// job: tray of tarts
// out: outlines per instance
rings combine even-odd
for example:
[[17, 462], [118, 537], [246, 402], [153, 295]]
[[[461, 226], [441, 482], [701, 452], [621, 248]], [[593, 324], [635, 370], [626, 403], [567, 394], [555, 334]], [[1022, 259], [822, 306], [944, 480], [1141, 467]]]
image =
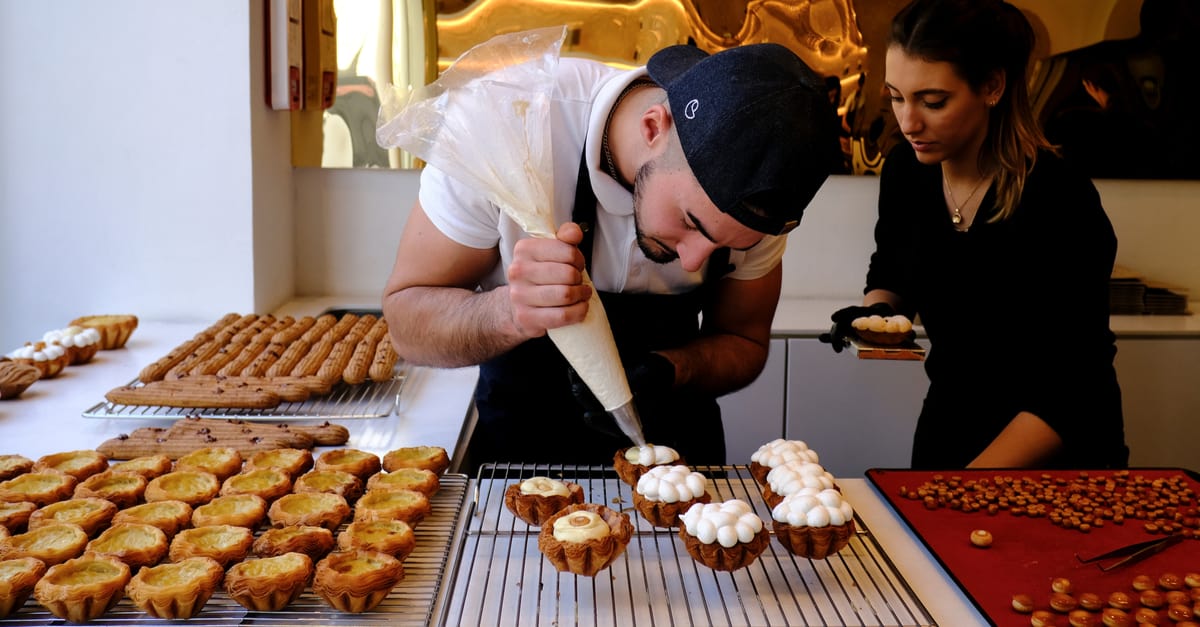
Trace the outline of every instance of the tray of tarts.
[[[157, 454], [114, 464], [96, 451], [69, 451], [31, 460], [14, 453], [0, 456], [0, 623], [44, 625], [56, 620], [94, 624], [158, 624], [163, 620], [190, 620], [197, 624], [289, 624], [296, 621], [325, 625], [429, 625], [441, 623], [449, 593], [446, 575], [458, 558], [467, 492], [466, 476], [445, 473], [449, 457], [438, 447], [412, 446], [379, 455], [351, 448], [331, 449], [314, 459], [310, 451], [294, 449], [263, 450], [245, 458], [218, 447], [198, 450], [175, 461]], [[335, 481], [305, 480], [335, 474]]]

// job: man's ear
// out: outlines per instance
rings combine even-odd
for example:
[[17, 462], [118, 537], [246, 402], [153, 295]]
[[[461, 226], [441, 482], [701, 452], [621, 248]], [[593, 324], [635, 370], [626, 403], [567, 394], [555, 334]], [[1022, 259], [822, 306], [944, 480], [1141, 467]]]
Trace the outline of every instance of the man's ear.
[[646, 147], [652, 151], [660, 150], [667, 140], [673, 119], [671, 112], [662, 102], [650, 106], [641, 116], [639, 128], [640, 137]]

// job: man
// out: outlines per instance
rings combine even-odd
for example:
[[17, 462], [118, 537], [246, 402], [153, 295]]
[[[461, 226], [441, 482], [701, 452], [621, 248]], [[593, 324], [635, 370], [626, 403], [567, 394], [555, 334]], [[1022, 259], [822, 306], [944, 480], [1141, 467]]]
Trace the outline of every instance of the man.
[[623, 71], [581, 59], [561, 59], [550, 117], [554, 162], [553, 213], [558, 239], [527, 237], [516, 223], [449, 172], [425, 167], [418, 199], [402, 235], [396, 261], [385, 290], [383, 307], [397, 351], [410, 363], [440, 367], [481, 366], [474, 400], [479, 416], [468, 451], [472, 462], [506, 461], [606, 465], [628, 442], [582, 385], [546, 335], [546, 330], [583, 321], [590, 291], [581, 281], [585, 266], [604, 304], [649, 442], [674, 447], [691, 464], [724, 464], [724, 438], [717, 397], [753, 382], [765, 364], [773, 315], [778, 301], [786, 237], [838, 158], [837, 138], [823, 81], [784, 46], [757, 43], [709, 55], [691, 46], [673, 46], [653, 55], [645, 68]]

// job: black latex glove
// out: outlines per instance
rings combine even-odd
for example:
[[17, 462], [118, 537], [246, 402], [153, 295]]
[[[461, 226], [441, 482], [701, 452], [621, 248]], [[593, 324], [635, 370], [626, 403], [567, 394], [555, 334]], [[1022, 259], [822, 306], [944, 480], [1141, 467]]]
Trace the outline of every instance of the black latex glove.
[[[670, 392], [674, 385], [675, 371], [673, 363], [661, 354], [651, 352], [625, 364], [626, 376], [635, 402], [664, 395]], [[593, 429], [614, 437], [626, 437], [611, 416], [573, 368], [568, 366], [567, 372], [571, 393], [584, 410], [583, 417], [586, 424]]]
[[878, 315], [884, 317], [895, 315], [895, 311], [889, 304], [881, 302], [868, 306], [851, 306], [840, 309], [831, 315], [833, 324], [829, 332], [820, 335], [818, 339], [822, 342], [831, 344], [834, 351], [839, 353], [849, 345], [848, 337], [854, 334], [852, 324], [855, 319], [873, 315]]

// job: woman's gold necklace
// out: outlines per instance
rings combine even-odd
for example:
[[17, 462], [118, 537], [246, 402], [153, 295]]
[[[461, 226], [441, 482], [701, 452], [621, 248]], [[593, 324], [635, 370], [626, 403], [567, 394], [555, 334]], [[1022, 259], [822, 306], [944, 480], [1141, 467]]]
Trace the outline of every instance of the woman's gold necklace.
[[953, 189], [949, 182], [943, 169], [943, 180], [952, 204], [952, 215], [951, 220], [953, 225], [957, 227], [963, 222], [962, 209], [967, 205], [982, 186], [984, 182], [989, 180], [990, 177], [985, 177], [980, 180], [968, 196], [962, 203], [958, 203], [954, 195]]

